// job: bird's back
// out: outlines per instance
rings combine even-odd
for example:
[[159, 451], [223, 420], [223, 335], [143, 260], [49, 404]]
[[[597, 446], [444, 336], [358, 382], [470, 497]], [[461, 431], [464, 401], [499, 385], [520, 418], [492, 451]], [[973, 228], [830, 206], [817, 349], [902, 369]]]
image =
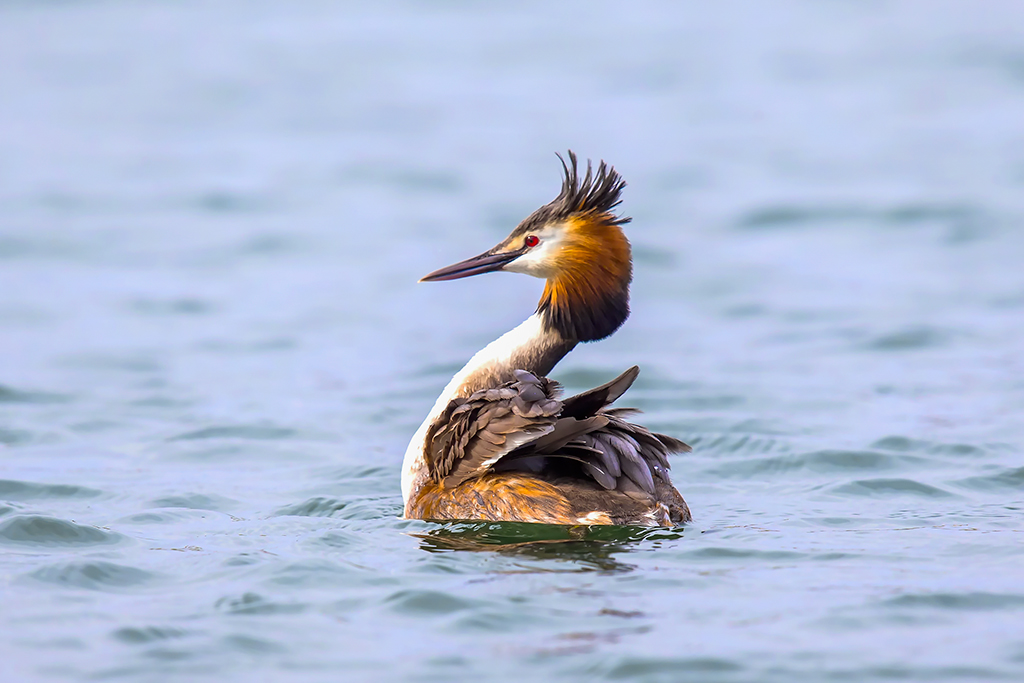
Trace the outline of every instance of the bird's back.
[[499, 520], [567, 524], [622, 524], [669, 525], [690, 521], [689, 509], [670, 481], [668, 453], [690, 451], [689, 446], [674, 438], [654, 433], [625, 419], [634, 410], [609, 407], [629, 387], [639, 372], [634, 366], [610, 383], [560, 401], [558, 383], [522, 370], [515, 371], [515, 380], [450, 401], [429, 428], [425, 442], [429, 478], [410, 501], [408, 516], [430, 519]]

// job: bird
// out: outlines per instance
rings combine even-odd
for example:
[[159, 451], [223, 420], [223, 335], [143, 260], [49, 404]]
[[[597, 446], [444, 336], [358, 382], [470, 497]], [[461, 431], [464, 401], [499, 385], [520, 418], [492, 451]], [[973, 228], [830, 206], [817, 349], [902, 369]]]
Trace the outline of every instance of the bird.
[[668, 454], [690, 452], [688, 444], [626, 420], [638, 410], [611, 406], [632, 384], [640, 371], [635, 365], [605, 384], [569, 397], [561, 397], [561, 384], [547, 377], [557, 363], [580, 343], [598, 341], [611, 335], [627, 320], [632, 272], [631, 246], [621, 227], [632, 220], [616, 213], [626, 183], [615, 169], [601, 160], [595, 170], [589, 158], [582, 176], [576, 153], [569, 149], [568, 161], [558, 153], [564, 175], [558, 197], [530, 214], [504, 240], [482, 254], [429, 273], [420, 282], [448, 281], [496, 271], [526, 274], [546, 280], [537, 309], [527, 320], [482, 349], [452, 378], [409, 443], [401, 469], [405, 519], [523, 522], [566, 525], [606, 525], [673, 526], [692, 521], [689, 507], [670, 480]]

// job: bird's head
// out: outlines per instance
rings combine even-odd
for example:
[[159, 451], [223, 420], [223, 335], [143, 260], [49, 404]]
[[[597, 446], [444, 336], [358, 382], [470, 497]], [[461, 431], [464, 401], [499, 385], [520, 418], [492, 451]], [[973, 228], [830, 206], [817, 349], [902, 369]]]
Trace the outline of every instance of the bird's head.
[[518, 272], [545, 279], [546, 284], [538, 309], [548, 326], [567, 339], [594, 341], [612, 334], [628, 317], [629, 286], [632, 276], [630, 245], [621, 228], [630, 218], [615, 215], [614, 210], [621, 202], [620, 196], [625, 183], [615, 169], [600, 161], [595, 174], [588, 160], [584, 177], [580, 178], [576, 154], [569, 150], [568, 163], [559, 155], [565, 173], [561, 191], [552, 202], [538, 209], [519, 224], [505, 240], [484, 253], [428, 274], [421, 281], [451, 280], [494, 271]]

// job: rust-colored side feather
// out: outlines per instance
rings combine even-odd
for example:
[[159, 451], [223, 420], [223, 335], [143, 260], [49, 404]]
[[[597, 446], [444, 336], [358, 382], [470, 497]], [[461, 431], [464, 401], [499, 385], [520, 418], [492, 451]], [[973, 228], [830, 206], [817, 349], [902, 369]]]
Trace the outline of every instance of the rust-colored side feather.
[[428, 520], [473, 520], [516, 521], [552, 524], [571, 524], [578, 523], [572, 507], [556, 486], [531, 476], [512, 473], [490, 474], [466, 481], [450, 489], [432, 482], [423, 487], [412, 502], [409, 516]]

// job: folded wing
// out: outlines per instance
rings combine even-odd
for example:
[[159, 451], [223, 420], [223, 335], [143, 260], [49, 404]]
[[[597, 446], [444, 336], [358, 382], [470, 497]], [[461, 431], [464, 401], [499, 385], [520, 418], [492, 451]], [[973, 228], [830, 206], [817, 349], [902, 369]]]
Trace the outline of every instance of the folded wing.
[[[655, 494], [655, 477], [669, 483], [668, 453], [690, 451], [690, 447], [677, 439], [650, 431], [624, 418], [638, 411], [628, 408], [609, 408], [633, 383], [640, 371], [634, 366], [609, 383], [562, 400], [558, 383], [521, 370], [515, 370], [516, 380], [492, 389], [479, 391], [466, 398], [455, 398], [435, 422], [427, 436], [427, 460], [432, 478], [447, 489], [489, 471], [578, 471], [605, 489], [651, 496]], [[558, 467], [576, 462], [579, 467]]]

